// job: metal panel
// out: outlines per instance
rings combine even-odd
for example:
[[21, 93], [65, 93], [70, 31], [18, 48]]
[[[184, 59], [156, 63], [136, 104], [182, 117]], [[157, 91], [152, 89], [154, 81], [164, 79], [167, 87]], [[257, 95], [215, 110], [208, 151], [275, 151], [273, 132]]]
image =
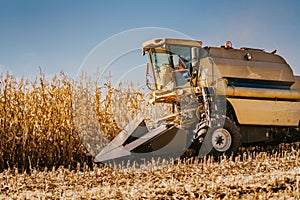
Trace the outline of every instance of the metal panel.
[[300, 90], [291, 90], [271, 89], [257, 88], [239, 87], [230, 86], [226, 87], [226, 94], [227, 96], [236, 97], [241, 97], [256, 98], [260, 98], [279, 99], [299, 100], [300, 100]]
[[218, 70], [222, 77], [246, 79], [269, 81], [285, 82], [291, 85], [295, 82], [292, 70], [287, 64], [283, 63], [279, 63], [255, 61], [248, 61], [235, 59], [217, 58], [213, 58]]
[[244, 99], [230, 98], [226, 98], [232, 105], [234, 109], [239, 123], [245, 125], [260, 125], [283, 126], [297, 126], [299, 122], [300, 118], [300, 102], [279, 101], [263, 100]]
[[294, 76], [295, 82], [291, 87], [292, 90], [300, 90], [300, 76]]

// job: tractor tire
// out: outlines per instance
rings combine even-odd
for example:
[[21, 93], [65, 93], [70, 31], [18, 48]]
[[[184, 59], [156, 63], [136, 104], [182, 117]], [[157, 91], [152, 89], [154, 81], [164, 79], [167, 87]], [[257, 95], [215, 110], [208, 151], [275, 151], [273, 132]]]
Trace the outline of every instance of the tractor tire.
[[223, 126], [216, 127], [214, 128], [210, 128], [207, 133], [208, 138], [207, 142], [211, 142], [211, 146], [212, 148], [209, 154], [215, 157], [220, 157], [218, 156], [224, 155], [228, 156], [235, 155], [238, 151], [238, 150], [241, 145], [241, 136], [239, 128], [237, 126], [234, 121], [227, 117], [225, 117]]

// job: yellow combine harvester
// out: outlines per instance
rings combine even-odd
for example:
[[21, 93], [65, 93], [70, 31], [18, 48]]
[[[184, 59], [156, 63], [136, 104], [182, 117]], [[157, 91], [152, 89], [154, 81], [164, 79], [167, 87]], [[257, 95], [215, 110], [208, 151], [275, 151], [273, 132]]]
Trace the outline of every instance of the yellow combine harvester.
[[170, 103], [174, 113], [159, 120], [161, 125], [149, 131], [144, 120], [140, 116], [134, 120], [112, 141], [95, 157], [95, 161], [104, 163], [113, 161], [131, 159], [138, 160], [157, 156], [172, 157], [215, 155], [216, 156], [223, 154], [230, 155], [236, 153], [240, 146], [257, 145], [269, 145], [290, 142], [300, 141], [300, 76], [294, 76], [292, 70], [285, 60], [274, 51], [270, 53], [260, 49], [246, 48], [234, 49], [229, 41], [222, 47], [202, 47], [202, 41], [164, 38], [160, 38], [144, 42], [142, 49], [143, 55], [148, 54], [149, 60], [146, 69], [146, 84], [153, 92], [152, 103]]

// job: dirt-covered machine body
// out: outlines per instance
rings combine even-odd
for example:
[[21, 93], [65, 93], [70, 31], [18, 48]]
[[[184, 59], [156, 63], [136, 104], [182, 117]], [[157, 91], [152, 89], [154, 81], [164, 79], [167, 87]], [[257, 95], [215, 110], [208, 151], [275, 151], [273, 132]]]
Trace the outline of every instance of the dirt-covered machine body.
[[95, 162], [104, 162], [118, 159], [159, 155], [171, 155], [179, 156], [191, 154], [201, 156], [209, 154], [215, 155], [235, 153], [240, 146], [255, 144], [269, 145], [284, 142], [292, 142], [300, 140], [299, 126], [300, 122], [300, 77], [294, 75], [292, 69], [286, 61], [274, 51], [270, 53], [260, 49], [246, 48], [234, 49], [228, 41], [225, 46], [217, 47], [202, 47], [202, 41], [164, 38], [159, 38], [148, 41], [143, 44], [143, 54], [148, 54], [149, 60], [146, 69], [147, 86], [152, 89], [153, 95], [152, 103], [166, 103], [172, 105], [173, 114], [162, 118], [163, 124], [152, 130], [148, 130], [145, 122], [139, 116], [132, 122], [106, 147], [95, 158]]

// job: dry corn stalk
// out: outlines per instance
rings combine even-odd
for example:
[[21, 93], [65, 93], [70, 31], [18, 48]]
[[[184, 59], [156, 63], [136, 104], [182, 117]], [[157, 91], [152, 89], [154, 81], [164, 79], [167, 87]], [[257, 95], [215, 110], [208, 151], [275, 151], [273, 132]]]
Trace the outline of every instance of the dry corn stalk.
[[0, 154], [0, 169], [2, 170], [9, 166], [15, 166], [21, 168], [67, 165], [71, 165], [81, 160], [86, 160], [83, 147], [73, 124], [72, 107], [73, 83], [62, 73], [58, 76], [54, 76], [51, 82], [45, 80], [42, 76], [33, 82], [26, 81], [23, 79], [17, 80], [10, 74], [1, 74], [0, 79], [1, 83], [0, 88], [0, 141], [1, 145]]
[[87, 160], [86, 154], [88, 150], [90, 154], [95, 155], [111, 140], [119, 133], [122, 128], [139, 113], [149, 119], [156, 118], [154, 110], [163, 111], [162, 106], [158, 106], [154, 107], [146, 102], [143, 90], [135, 90], [133, 84], [125, 85], [120, 84], [117, 88], [113, 88], [109, 81], [102, 86], [98, 86], [98, 80], [93, 81], [83, 77], [78, 83], [66, 77], [64, 73], [54, 76], [51, 81], [47, 81], [41, 72], [40, 78], [32, 82], [22, 79], [18, 80], [13, 76], [9, 74], [0, 74], [0, 141], [1, 145], [0, 152], [0, 171], [9, 166], [16, 166], [20, 168], [41, 167], [47, 166], [74, 165], [78, 162], [82, 162]]

